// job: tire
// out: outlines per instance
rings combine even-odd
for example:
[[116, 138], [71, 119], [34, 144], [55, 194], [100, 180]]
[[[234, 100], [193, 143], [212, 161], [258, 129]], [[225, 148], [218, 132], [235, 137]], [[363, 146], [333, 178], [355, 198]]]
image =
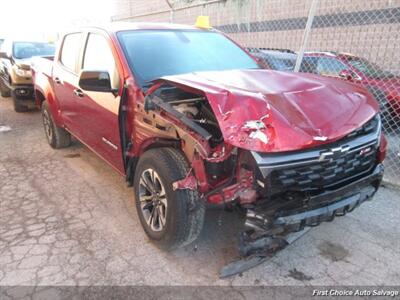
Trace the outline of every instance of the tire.
[[10, 91], [5, 85], [2, 79], [0, 79], [0, 91], [1, 97], [10, 97], [11, 94]]
[[[159, 148], [147, 151], [140, 158], [135, 172], [134, 185], [135, 199], [137, 211], [142, 227], [151, 241], [159, 247], [165, 250], [172, 250], [189, 244], [195, 240], [200, 233], [203, 226], [205, 211], [205, 206], [199, 196], [198, 191], [195, 191], [187, 189], [173, 190], [172, 185], [176, 181], [184, 178], [190, 169], [185, 157], [180, 151], [170, 148]], [[150, 179], [154, 184], [153, 185], [158, 192], [159, 196], [151, 196], [149, 190], [145, 187], [144, 178]], [[154, 171], [153, 180], [151, 179], [152, 171]], [[154, 215], [154, 211], [159, 212]], [[156, 216], [151, 219], [152, 215]]]
[[53, 119], [50, 111], [48, 105], [47, 101], [42, 102], [42, 117], [45, 134], [48, 142], [51, 147], [55, 149], [59, 149], [67, 147], [71, 144], [71, 136], [65, 129], [56, 126]]
[[28, 111], [28, 110], [27, 106], [21, 104], [19, 100], [15, 95], [16, 94], [12, 93], [12, 97], [14, 109], [15, 112], [24, 112]]

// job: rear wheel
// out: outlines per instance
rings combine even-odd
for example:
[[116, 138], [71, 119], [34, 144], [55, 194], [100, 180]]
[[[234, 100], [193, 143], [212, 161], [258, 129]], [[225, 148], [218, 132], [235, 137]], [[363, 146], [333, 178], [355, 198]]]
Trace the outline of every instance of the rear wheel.
[[44, 129], [47, 140], [49, 144], [52, 148], [57, 149], [64, 148], [69, 146], [71, 142], [71, 137], [69, 133], [64, 129], [56, 126], [51, 115], [48, 105], [47, 101], [42, 102], [42, 117]]
[[202, 228], [204, 219], [205, 209], [204, 203], [200, 199], [197, 191], [187, 189], [173, 190], [172, 185], [176, 181], [184, 178], [189, 170], [188, 164], [184, 156], [180, 151], [170, 148], [159, 148], [150, 150], [143, 154], [139, 161], [136, 169], [134, 183], [136, 207], [140, 221], [147, 235], [155, 244], [164, 249], [171, 250], [189, 244], [197, 238]]

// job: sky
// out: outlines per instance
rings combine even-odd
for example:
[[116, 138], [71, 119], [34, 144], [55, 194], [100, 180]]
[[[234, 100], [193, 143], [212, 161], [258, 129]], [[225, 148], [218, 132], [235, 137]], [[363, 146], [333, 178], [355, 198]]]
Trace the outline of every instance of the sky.
[[16, 37], [50, 38], [58, 32], [62, 32], [78, 26], [87, 25], [109, 21], [111, 17], [113, 9], [112, 0], [31, 0], [3, 0], [0, 4], [1, 15], [0, 16], [0, 38], [9, 36]]

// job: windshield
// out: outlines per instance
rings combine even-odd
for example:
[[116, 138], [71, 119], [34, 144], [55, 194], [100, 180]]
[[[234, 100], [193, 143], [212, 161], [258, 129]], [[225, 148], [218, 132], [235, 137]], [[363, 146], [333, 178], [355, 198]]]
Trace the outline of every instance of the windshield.
[[217, 71], [239, 69], [254, 69], [259, 67], [255, 61], [243, 50], [227, 38], [219, 33], [193, 30], [184, 31], [180, 30], [145, 30], [141, 31], [126, 31], [118, 33], [119, 38], [131, 69], [134, 74], [141, 85], [147, 82], [164, 76], [181, 74], [202, 71]]
[[13, 56], [17, 59], [24, 59], [29, 58], [35, 56], [47, 56], [54, 55], [55, 50], [55, 46], [53, 44], [36, 42], [15, 42], [13, 45]]
[[368, 77], [376, 79], [382, 79], [394, 77], [392, 73], [382, 70], [379, 66], [364, 59], [358, 58], [349, 57], [347, 60], [350, 64], [360, 72], [364, 74]]

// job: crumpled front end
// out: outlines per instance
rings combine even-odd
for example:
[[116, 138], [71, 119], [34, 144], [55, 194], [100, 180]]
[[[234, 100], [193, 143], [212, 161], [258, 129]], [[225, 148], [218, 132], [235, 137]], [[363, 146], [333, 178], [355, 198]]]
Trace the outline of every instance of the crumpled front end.
[[[378, 114], [358, 130], [338, 141], [319, 147], [301, 151], [276, 154], [271, 154], [251, 152], [258, 170], [257, 182], [260, 187], [258, 191], [260, 198], [256, 209], [261, 210], [269, 221], [276, 220], [281, 224], [287, 224], [286, 220], [297, 221], [298, 230], [331, 219], [336, 215], [341, 215], [345, 213], [371, 197], [379, 187], [383, 174], [382, 158], [381, 154], [386, 148], [385, 140], [381, 133], [381, 122]], [[332, 205], [336, 208], [326, 214], [325, 210]], [[264, 212], [269, 212], [267, 217]], [[272, 222], [271, 226], [277, 225]]]
[[378, 114], [358, 130], [338, 141], [319, 147], [298, 151], [278, 153], [261, 153], [252, 151], [248, 158], [248, 164], [253, 166], [255, 176], [253, 187], [256, 191], [257, 199], [254, 203], [245, 203], [246, 213], [245, 225], [246, 230], [240, 233], [238, 247], [239, 253], [242, 259], [230, 263], [221, 270], [221, 277], [226, 277], [240, 273], [265, 261], [275, 253], [293, 242], [306, 232], [308, 228], [317, 226], [323, 222], [332, 222], [336, 217], [345, 216], [367, 200], [371, 200], [378, 189], [382, 181], [384, 170], [382, 163], [386, 149], [386, 140], [381, 133], [381, 123]]
[[165, 77], [164, 81], [190, 91], [204, 95], [207, 99], [218, 123], [225, 142], [243, 149], [262, 152], [276, 152], [293, 151], [313, 147], [335, 141], [345, 136], [362, 125], [373, 117], [378, 112], [378, 105], [372, 96], [363, 88], [343, 81], [309, 74], [303, 74], [262, 70], [244, 70], [240, 71], [206, 72]]
[[[279, 192], [296, 193], [307, 193], [333, 185], [369, 171], [376, 162], [380, 139], [380, 120], [377, 116], [378, 105], [368, 92], [357, 86], [340, 81], [309, 75], [261, 70], [248, 70], [244, 71], [206, 72], [166, 77], [158, 80], [148, 93], [146, 100], [147, 110], [157, 107], [163, 111], [163, 115], [173, 117], [176, 133], [182, 141], [183, 150], [192, 164], [192, 172], [183, 181], [175, 183], [175, 188], [198, 188], [208, 202], [216, 204], [232, 202], [238, 200], [241, 205], [251, 204], [260, 199], [282, 196]], [[361, 143], [368, 138], [374, 139], [365, 144]], [[365, 151], [361, 156], [357, 151]]]
[[[206, 203], [239, 206], [247, 210], [246, 226], [251, 230], [245, 232], [241, 240], [240, 253], [246, 256], [280, 248], [286, 244], [280, 240], [286, 234], [319, 224], [351, 211], [365, 200], [370, 199], [379, 187], [383, 174], [382, 162], [386, 151], [386, 141], [381, 132], [381, 122], [376, 101], [362, 88], [342, 82], [321, 77], [278, 72], [242, 71], [190, 74], [161, 78], [148, 91], [143, 111], [154, 119], [156, 115], [151, 112], [157, 111], [159, 116], [153, 125], [178, 141], [192, 167], [186, 177], [174, 183], [173, 188], [198, 190]], [[144, 117], [142, 123], [139, 115], [137, 126], [144, 132], [148, 118]]]

